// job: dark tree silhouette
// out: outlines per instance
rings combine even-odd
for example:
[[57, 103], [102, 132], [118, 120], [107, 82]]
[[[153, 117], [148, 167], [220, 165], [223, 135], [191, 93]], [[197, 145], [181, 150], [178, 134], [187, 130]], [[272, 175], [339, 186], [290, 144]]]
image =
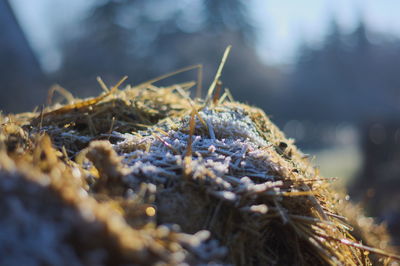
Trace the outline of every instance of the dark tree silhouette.
[[0, 110], [7, 112], [15, 112], [30, 111], [37, 105], [44, 102], [46, 95], [46, 80], [38, 61], [25, 35], [16, 18], [8, 0], [0, 1], [0, 91], [1, 95], [0, 100]]
[[398, 103], [398, 89], [393, 89], [393, 86], [400, 85], [400, 75], [394, 75], [393, 69], [398, 69], [400, 56], [399, 49], [389, 42], [382, 41], [381, 43], [372, 44], [369, 40], [369, 36], [374, 34], [369, 33], [365, 24], [362, 20], [352, 34], [344, 34], [334, 20], [331, 24], [329, 33], [323, 42], [321, 48], [311, 48], [304, 45], [301, 49], [299, 58], [291, 75], [291, 103], [298, 111], [297, 118], [318, 121], [328, 121], [335, 123], [342, 121], [357, 123], [369, 117], [383, 115], [394, 114], [400, 110]]
[[[204, 80], [206, 85], [210, 83], [225, 47], [233, 44], [233, 50], [224, 71], [224, 84], [232, 89], [235, 96], [261, 106], [268, 106], [266, 98], [270, 85], [269, 68], [261, 63], [255, 51], [254, 42], [255, 31], [249, 19], [244, 2], [238, 0], [232, 1], [223, 0], [219, 1], [198, 0], [183, 8], [179, 7], [185, 2], [168, 0], [157, 1], [151, 0], [146, 1], [106, 0], [101, 5], [95, 6], [91, 14], [82, 24], [82, 35], [75, 39], [65, 42], [64, 49], [64, 63], [60, 72], [61, 80], [68, 88], [75, 87], [85, 88], [92, 84], [96, 75], [115, 80], [126, 73], [130, 76], [130, 82], [137, 83], [166, 73], [182, 67], [200, 63], [204, 65]], [[169, 84], [176, 82], [197, 79], [193, 72], [171, 78], [163, 84]], [[192, 28], [186, 26], [190, 20], [188, 14], [199, 19]]]
[[254, 25], [251, 23], [246, 4], [241, 0], [222, 0], [218, 1], [208, 0], [204, 0], [205, 18], [205, 30], [209, 32], [214, 32], [218, 33], [225, 32], [229, 31], [238, 33], [244, 40], [254, 41], [255, 34]]
[[[56, 77], [58, 81], [64, 84], [68, 87], [82, 87], [86, 90], [86, 95], [93, 94], [93, 90], [88, 90], [89, 84], [94, 84], [95, 76], [99, 75], [106, 79], [114, 81], [128, 72], [130, 63], [133, 58], [130, 54], [130, 50], [132, 46], [132, 41], [127, 37], [132, 35], [133, 29], [128, 25], [123, 25], [120, 20], [126, 10], [133, 8], [137, 5], [136, 1], [128, 1], [108, 0], [96, 6], [88, 16], [81, 24], [80, 34], [72, 39], [63, 39], [63, 63], [61, 69]], [[81, 96], [85, 94], [81, 92]]]

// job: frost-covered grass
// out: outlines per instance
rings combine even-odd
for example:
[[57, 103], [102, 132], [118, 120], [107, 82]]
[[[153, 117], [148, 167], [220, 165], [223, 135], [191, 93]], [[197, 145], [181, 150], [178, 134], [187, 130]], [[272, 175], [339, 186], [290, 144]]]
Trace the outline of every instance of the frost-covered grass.
[[[155, 182], [159, 184], [165, 184], [181, 180], [184, 168], [190, 168], [192, 178], [208, 184], [208, 190], [211, 195], [227, 201], [238, 201], [239, 194], [264, 191], [281, 185], [271, 173], [279, 167], [271, 163], [268, 156], [264, 149], [268, 144], [259, 134], [254, 124], [241, 108], [234, 109], [220, 108], [220, 110], [204, 110], [199, 112], [202, 119], [207, 122], [207, 126], [203, 125], [200, 120], [196, 121], [196, 131], [203, 134], [193, 135], [191, 144], [192, 158], [189, 165], [185, 164], [185, 157], [187, 152], [189, 135], [187, 131], [190, 117], [186, 116], [180, 122], [176, 121], [180, 130], [167, 129], [166, 134], [161, 134], [153, 129], [142, 133], [143, 137], [131, 134], [114, 132], [113, 136], [123, 139], [113, 146], [124, 159], [123, 161], [129, 168], [131, 172], [128, 176], [124, 177], [125, 182], [134, 186], [140, 181]], [[130, 151], [130, 147], [139, 147], [140, 145], [146, 148]], [[259, 210], [248, 205], [247, 210]], [[164, 130], [166, 125], [160, 125]]]

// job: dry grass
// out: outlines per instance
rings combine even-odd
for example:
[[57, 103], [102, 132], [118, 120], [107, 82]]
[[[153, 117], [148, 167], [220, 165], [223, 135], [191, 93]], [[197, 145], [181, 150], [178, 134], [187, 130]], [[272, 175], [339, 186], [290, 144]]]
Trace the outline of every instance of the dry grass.
[[[219, 80], [227, 53], [205, 100], [191, 100], [187, 90], [196, 84], [192, 82], [161, 88], [152, 85], [155, 80], [120, 90], [121, 81], [110, 90], [102, 83], [105, 93], [93, 99], [81, 100], [63, 106], [55, 105], [35, 113], [1, 116], [0, 149], [0, 190], [3, 196], [0, 201], [6, 211], [0, 220], [4, 232], [14, 238], [13, 234], [25, 229], [27, 221], [36, 225], [45, 223], [50, 226], [41, 229], [59, 237], [47, 242], [32, 235], [16, 239], [11, 246], [14, 254], [38, 262], [65, 264], [66, 250], [75, 261], [85, 264], [158, 264], [163, 265], [186, 263], [193, 265], [211, 262], [240, 265], [371, 265], [371, 258], [374, 263], [388, 264], [399, 257], [383, 250], [391, 251], [386, 230], [382, 227], [354, 222], [362, 218], [361, 210], [347, 211], [354, 206], [344, 200], [343, 194], [332, 189], [331, 180], [321, 177], [308, 160], [259, 109], [231, 101], [228, 92], [219, 97]], [[34, 255], [19, 247], [28, 240], [48, 251]], [[11, 213], [14, 206], [24, 206], [19, 216]], [[13, 216], [14, 224], [8, 224], [7, 216]], [[375, 248], [363, 245], [360, 238]], [[353, 234], [352, 225], [356, 228], [357, 239]], [[0, 254], [5, 255], [0, 240]], [[57, 251], [49, 248], [59, 244]], [[0, 259], [4, 264], [11, 261]], [[36, 208], [27, 208], [33, 203]]]

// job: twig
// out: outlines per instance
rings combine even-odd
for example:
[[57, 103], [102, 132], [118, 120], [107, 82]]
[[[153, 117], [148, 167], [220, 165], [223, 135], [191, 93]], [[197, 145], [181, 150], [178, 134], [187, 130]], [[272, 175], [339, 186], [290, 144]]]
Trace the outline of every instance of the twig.
[[200, 64], [198, 70], [198, 79], [197, 83], [196, 96], [194, 97], [198, 98], [201, 98], [202, 87], [203, 73], [203, 66], [204, 65]]
[[112, 117], [111, 125], [109, 130], [108, 141], [110, 139], [112, 131], [113, 131], [113, 129], [115, 121], [115, 116]]
[[154, 136], [159, 140], [168, 148], [174, 152], [174, 154], [179, 154], [178, 150], [177, 150], [170, 144], [157, 135], [155, 134], [152, 135]]
[[364, 245], [359, 243], [356, 243], [347, 239], [337, 239], [337, 238], [325, 235], [315, 232], [316, 235], [327, 240], [333, 240], [341, 243], [342, 244], [353, 247], [370, 252], [375, 254], [380, 255], [393, 259], [400, 261], [400, 257], [399, 255], [386, 252], [380, 249], [367, 246]]
[[103, 81], [99, 75], [96, 79], [100, 85], [103, 90], [107, 93], [109, 92], [109, 89]]
[[184, 162], [184, 172], [185, 176], [188, 176], [190, 174], [191, 170], [190, 165], [191, 165], [192, 149], [192, 138], [194, 134], [195, 126], [195, 110], [193, 107], [190, 119], [189, 127], [189, 132], [187, 148], [185, 155]]
[[139, 84], [140, 85], [135, 86], [135, 88], [142, 88], [159, 81], [173, 76], [190, 70], [198, 68], [202, 68], [202, 65], [200, 64], [196, 65], [194, 65], [182, 68], [175, 71], [158, 77], [144, 82]]
[[211, 100], [211, 98], [218, 80], [219, 80], [220, 77], [227, 58], [230, 52], [232, 46], [230, 44], [226, 49], [223, 55], [221, 62], [217, 71], [214, 79], [212, 83], [209, 88], [205, 102], [205, 106], [207, 106]]

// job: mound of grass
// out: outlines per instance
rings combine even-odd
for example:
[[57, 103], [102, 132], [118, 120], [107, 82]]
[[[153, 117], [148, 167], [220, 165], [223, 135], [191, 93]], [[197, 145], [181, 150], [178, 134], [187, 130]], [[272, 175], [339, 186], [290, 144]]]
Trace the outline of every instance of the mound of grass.
[[[344, 194], [331, 189], [332, 180], [321, 177], [295, 145], [268, 118], [260, 109], [235, 102], [226, 92], [220, 98], [221, 86], [219, 80], [227, 52], [205, 99], [191, 99], [188, 90], [194, 83], [179, 84], [168, 87], [157, 87], [150, 82], [119, 90], [122, 81], [110, 90], [103, 84], [106, 92], [98, 97], [84, 100], [74, 99], [68, 105], [54, 105], [39, 112], [1, 116], [0, 151], [0, 224], [2, 228], [0, 236], [0, 264], [105, 265], [139, 264], [144, 265], [200, 265], [210, 263], [221, 265], [370, 265], [371, 261], [385, 263], [400, 257], [389, 253], [389, 239], [384, 228], [369, 224], [368, 229], [374, 237], [368, 242], [368, 234], [359, 223], [350, 224], [362, 217], [360, 209], [353, 208], [350, 215], [344, 214], [352, 205], [346, 201]], [[372, 247], [367, 244], [372, 244], [388, 251]]]

